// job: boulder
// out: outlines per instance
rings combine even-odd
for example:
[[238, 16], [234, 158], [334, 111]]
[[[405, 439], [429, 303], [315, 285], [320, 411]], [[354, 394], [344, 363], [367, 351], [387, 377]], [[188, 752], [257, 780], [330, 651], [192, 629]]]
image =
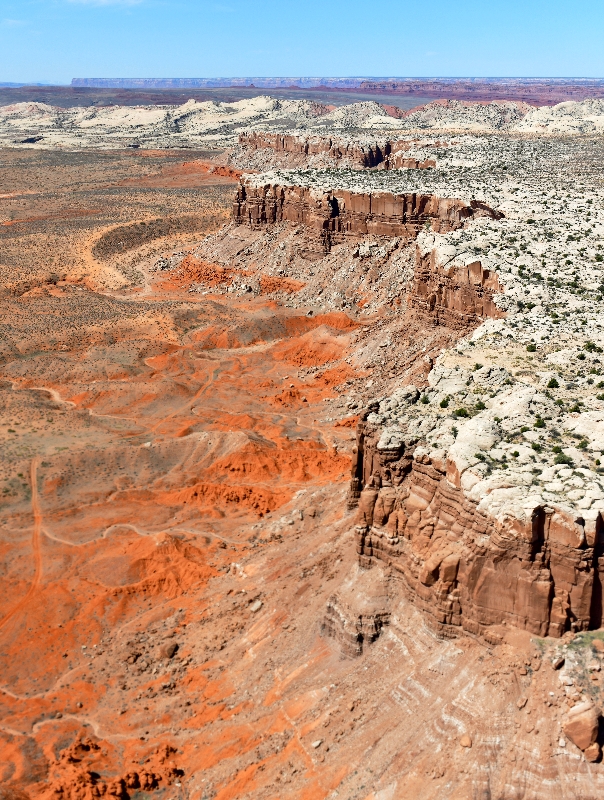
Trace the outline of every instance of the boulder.
[[599, 715], [596, 709], [591, 702], [587, 701], [574, 706], [568, 713], [563, 724], [563, 729], [566, 736], [580, 749], [585, 751], [595, 743], [597, 738], [599, 726]]
[[339, 589], [328, 601], [325, 615], [321, 627], [322, 634], [336, 640], [339, 644], [342, 655], [346, 657], [359, 657], [367, 646], [378, 638], [384, 625], [388, 624], [390, 617], [390, 605], [388, 593], [388, 581], [384, 570], [377, 564], [370, 570], [365, 570], [355, 564]]
[[586, 760], [591, 762], [595, 762], [599, 760], [601, 756], [601, 746], [596, 742], [585, 749], [584, 753]]
[[443, 584], [453, 584], [456, 580], [460, 559], [459, 555], [452, 553], [443, 559], [440, 565], [440, 577]]
[[178, 644], [174, 642], [164, 643], [160, 648], [159, 653], [160, 658], [165, 658], [169, 659], [173, 658], [178, 650]]

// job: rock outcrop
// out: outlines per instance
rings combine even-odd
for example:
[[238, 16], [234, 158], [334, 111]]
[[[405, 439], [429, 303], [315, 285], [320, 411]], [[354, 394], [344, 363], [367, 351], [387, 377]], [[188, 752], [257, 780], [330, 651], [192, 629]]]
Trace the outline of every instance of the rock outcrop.
[[338, 640], [343, 656], [354, 657], [360, 655], [363, 651], [364, 644], [373, 642], [379, 636], [383, 626], [388, 624], [390, 617], [387, 582], [383, 569], [379, 566], [370, 573], [357, 565], [336, 593], [330, 597], [321, 628], [322, 634]]
[[413, 241], [422, 229], [428, 228], [435, 232], [446, 233], [461, 227], [467, 220], [481, 216], [496, 218], [502, 216], [483, 203], [416, 193], [401, 194], [325, 190], [305, 186], [270, 184], [252, 180], [248, 177], [239, 184], [233, 207], [233, 218], [236, 223], [257, 226], [286, 221], [304, 225], [320, 234], [329, 242], [348, 236], [358, 237], [371, 234], [402, 238], [407, 241]]
[[590, 761], [595, 761], [600, 757], [601, 749], [597, 741], [599, 730], [599, 713], [591, 702], [587, 701], [579, 704], [570, 709], [563, 723], [563, 731], [576, 747], [584, 751], [585, 757]]
[[378, 561], [389, 566], [400, 582], [401, 589], [421, 609], [443, 635], [454, 635], [460, 628], [496, 644], [502, 637], [496, 627], [509, 624], [539, 635], [561, 636], [566, 630], [581, 631], [601, 622], [601, 594], [593, 585], [599, 586], [603, 535], [601, 519], [587, 521], [579, 516], [573, 518], [546, 506], [527, 509], [524, 518], [495, 519], [477, 509], [477, 503], [466, 496], [461, 485], [459, 471], [453, 461], [439, 462], [401, 436], [391, 435], [365, 420], [359, 422], [351, 488], [351, 506], [358, 504], [356, 535], [360, 566], [369, 569]]
[[474, 259], [458, 260], [446, 247], [438, 244], [434, 236], [422, 235], [417, 243], [413, 283], [407, 299], [408, 305], [418, 317], [429, 318], [436, 324], [444, 324], [454, 329], [469, 325], [477, 325], [483, 318], [499, 318], [505, 315], [494, 302], [493, 295], [503, 292], [496, 273], [482, 267], [481, 261]]
[[324, 154], [337, 163], [342, 162], [357, 168], [369, 168], [398, 169], [402, 168], [427, 169], [436, 167], [436, 160], [432, 158], [418, 158], [409, 153], [412, 143], [406, 140], [398, 141], [385, 140], [377, 141], [361, 141], [342, 137], [260, 132], [244, 132], [239, 135], [239, 146], [252, 151], [266, 149], [291, 155], [297, 163], [315, 155]]

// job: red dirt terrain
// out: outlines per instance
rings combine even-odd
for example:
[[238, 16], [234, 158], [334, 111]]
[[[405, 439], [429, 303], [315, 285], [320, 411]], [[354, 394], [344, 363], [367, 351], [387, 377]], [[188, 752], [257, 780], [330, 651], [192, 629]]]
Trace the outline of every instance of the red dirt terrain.
[[[93, 260], [97, 272], [50, 282], [32, 266], [34, 288], [4, 296], [0, 309], [3, 339], [0, 367], [0, 565], [0, 799], [5, 800], [120, 798], [264, 798], [393, 800], [397, 798], [530, 798], [602, 796], [603, 770], [558, 744], [566, 697], [544, 643], [515, 630], [497, 648], [470, 634], [454, 640], [437, 636], [417, 607], [396, 595], [386, 566], [359, 569], [353, 528], [355, 515], [346, 505], [358, 413], [368, 400], [412, 380], [421, 386], [435, 356], [477, 321], [438, 325], [392, 298], [378, 303], [395, 254], [375, 254], [382, 273], [350, 277], [351, 295], [338, 311], [304, 295], [308, 284], [281, 274], [262, 274], [264, 264], [275, 263], [301, 235], [283, 224], [273, 232], [230, 226], [186, 254], [178, 229], [138, 227], [142, 219], [133, 214], [119, 221], [119, 236], [106, 237], [103, 221], [83, 239], [76, 238], [78, 258]], [[354, 659], [329, 634], [330, 614], [344, 605], [369, 620], [388, 595], [395, 608], [382, 635]], [[137, 267], [143, 279], [113, 287], [104, 277], [113, 262]], [[309, 279], [329, 286], [332, 274], [316, 256], [305, 261]], [[351, 244], [325, 258], [357, 260]], [[360, 309], [364, 297], [375, 303], [369, 314]]]
[[[11, 359], [4, 367], [3, 401], [5, 460], [3, 580], [0, 623], [4, 680], [2, 694], [2, 781], [36, 796], [86, 796], [97, 791], [122, 797], [127, 790], [166, 788], [204, 764], [229, 761], [224, 749], [243, 737], [253, 750], [263, 737], [292, 738], [272, 711], [265, 732], [248, 733], [239, 716], [255, 706], [250, 698], [234, 705], [227, 698], [247, 685], [246, 643], [259, 643], [288, 617], [283, 596], [279, 611], [271, 611], [263, 583], [286, 580], [286, 594], [293, 598], [301, 588], [271, 551], [296, 544], [305, 530], [316, 531], [334, 511], [323, 506], [325, 491], [334, 484], [342, 490], [350, 467], [350, 429], [317, 424], [317, 407], [343, 376], [322, 368], [312, 380], [300, 380], [294, 361], [338, 359], [346, 347], [346, 337], [323, 320], [303, 320], [302, 330], [278, 309], [209, 300], [187, 306], [186, 331], [160, 331], [164, 321], [150, 300], [138, 315], [133, 328], [118, 319], [121, 302], [104, 298], [117, 312], [108, 342], [107, 329], [89, 333], [81, 346], [36, 353], [27, 365]], [[37, 306], [69, 324], [82, 323], [86, 303], [104, 300], [67, 285], [54, 296], [14, 301], [28, 316]], [[227, 350], [196, 342], [214, 321], [228, 325], [251, 317], [269, 333], [249, 348], [233, 341]], [[286, 347], [269, 332], [276, 321], [293, 330]], [[186, 756], [170, 729], [183, 723], [190, 751]], [[243, 671], [223, 676], [225, 647]], [[32, 343], [16, 325], [11, 332], [19, 350], [27, 351]], [[213, 742], [217, 721], [225, 724], [224, 745]], [[183, 637], [189, 628], [209, 637]], [[167, 736], [157, 756], [159, 730]], [[249, 567], [249, 555], [264, 556]], [[231, 587], [216, 589], [223, 577]]]

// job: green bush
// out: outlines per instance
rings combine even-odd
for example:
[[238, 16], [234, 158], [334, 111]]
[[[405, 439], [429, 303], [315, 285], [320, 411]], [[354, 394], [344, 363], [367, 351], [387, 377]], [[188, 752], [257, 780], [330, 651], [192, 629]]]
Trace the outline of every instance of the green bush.
[[526, 347], [527, 352], [536, 352], [537, 348], [536, 349], [536, 345], [531, 343]]
[[542, 449], [541, 445], [535, 442], [534, 441], [531, 445], [532, 449], [537, 452], [541, 452]]
[[556, 464], [565, 464], [569, 465], [572, 464], [572, 459], [571, 457], [562, 453], [555, 456], [554, 462]]
[[467, 418], [469, 415], [468, 410], [462, 407], [454, 411], [454, 416], [463, 418]]
[[559, 384], [556, 378], [552, 378], [548, 381], [547, 386], [547, 388], [559, 388]]
[[476, 404], [475, 406], [476, 410], [480, 411], [486, 409], [486, 406], [482, 400], [479, 400]]
[[443, 408], [447, 408], [449, 404], [449, 399], [447, 398], [443, 398], [440, 402], [440, 407]]

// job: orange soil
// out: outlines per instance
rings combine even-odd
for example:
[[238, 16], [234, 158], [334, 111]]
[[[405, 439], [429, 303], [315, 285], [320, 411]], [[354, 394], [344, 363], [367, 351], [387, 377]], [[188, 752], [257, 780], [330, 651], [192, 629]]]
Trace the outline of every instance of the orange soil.
[[27, 605], [37, 590], [40, 579], [41, 571], [40, 539], [41, 519], [37, 481], [37, 471], [39, 463], [39, 458], [34, 458], [31, 463], [30, 472], [30, 477], [32, 492], [32, 510], [34, 519], [32, 541], [32, 548], [35, 567], [33, 580], [25, 596], [14, 605], [9, 612], [4, 615], [0, 620], [0, 630], [12, 619], [12, 617]]
[[[250, 271], [231, 268], [205, 262], [188, 253], [176, 269], [165, 279], [159, 279], [162, 287], [167, 288], [174, 286], [183, 288], [195, 282], [213, 287], [223, 283], [229, 283], [236, 277], [242, 278], [255, 274]], [[259, 280], [261, 294], [270, 294], [280, 292], [294, 294], [305, 286], [303, 282], [292, 279], [273, 276], [266, 276], [262, 275]]]
[[232, 280], [235, 275], [241, 275], [247, 273], [236, 270], [208, 263], [200, 260], [189, 254], [183, 260], [170, 278], [177, 285], [184, 285], [193, 282], [203, 283], [211, 286], [215, 286], [223, 282]]
[[[0, 785], [10, 786], [16, 797], [88, 800], [101, 795], [116, 799], [178, 787], [184, 776], [212, 774], [216, 799], [266, 795], [280, 770], [295, 762], [305, 774], [299, 789], [281, 796], [318, 800], [327, 796], [350, 768], [324, 766], [309, 749], [307, 737], [317, 735], [303, 721], [319, 697], [297, 689], [297, 679], [332, 662], [333, 653], [323, 640], [318, 640], [295, 675], [281, 675], [272, 689], [232, 705], [230, 697], [249, 680], [252, 655], [267, 648], [289, 615], [283, 608], [255, 618], [246, 607], [221, 623], [213, 622], [213, 608], [226, 597], [216, 595], [215, 580], [228, 570], [253, 599], [265, 581], [254, 565], [232, 567], [250, 554], [250, 526], [292, 503], [299, 494], [346, 487], [352, 432], [331, 423], [317, 424], [321, 400], [354, 372], [347, 364], [333, 363], [316, 378], [297, 377], [290, 364], [318, 365], [341, 360], [357, 324], [341, 312], [311, 318], [273, 304], [207, 299], [190, 306], [207, 321], [180, 342], [168, 325], [165, 339], [142, 328], [122, 334], [117, 324], [107, 350], [104, 331], [91, 325], [85, 345], [50, 356], [34, 354], [23, 374], [11, 373], [15, 397], [39, 404], [64, 426], [38, 441], [36, 455], [29, 461], [31, 498], [1, 512], [13, 535], [2, 547], [4, 597], [0, 602]], [[138, 631], [158, 642], [148, 657], [158, 670], [141, 670], [124, 659]], [[238, 650], [227, 656], [212, 650], [212, 638], [226, 636], [225, 623]], [[283, 749], [264, 752], [250, 764], [254, 751], [283, 736]], [[182, 645], [172, 662], [159, 653], [167, 640]], [[283, 575], [284, 564], [271, 556], [266, 575]], [[175, 688], [169, 690], [171, 664], [179, 669]], [[209, 270], [213, 267], [189, 261], [184, 270]], [[205, 641], [209, 649], [201, 661], [195, 643]], [[254, 331], [253, 342], [240, 339], [246, 326]], [[202, 625], [197, 635], [187, 638], [187, 629]], [[194, 800], [204, 797], [201, 788], [188, 795]], [[163, 302], [161, 290], [149, 300]], [[294, 582], [292, 592], [307, 591]], [[194, 658], [185, 671], [178, 666]]]
[[116, 185], [121, 186], [135, 186], [151, 188], [167, 187], [172, 188], [180, 188], [200, 186], [210, 184], [223, 184], [236, 183], [243, 172], [226, 166], [215, 165], [211, 162], [193, 161], [174, 166], [168, 166], [163, 168], [160, 173], [137, 178], [126, 179]]
[[273, 357], [298, 366], [309, 366], [322, 365], [343, 358], [348, 339], [344, 336], [338, 336], [328, 328], [323, 326], [314, 330], [309, 331], [301, 336], [278, 344], [273, 347]]
[[293, 294], [302, 289], [306, 285], [302, 282], [288, 278], [281, 278], [273, 276], [263, 276], [260, 277], [260, 286], [263, 294], [268, 294], [278, 292], [284, 292]]

